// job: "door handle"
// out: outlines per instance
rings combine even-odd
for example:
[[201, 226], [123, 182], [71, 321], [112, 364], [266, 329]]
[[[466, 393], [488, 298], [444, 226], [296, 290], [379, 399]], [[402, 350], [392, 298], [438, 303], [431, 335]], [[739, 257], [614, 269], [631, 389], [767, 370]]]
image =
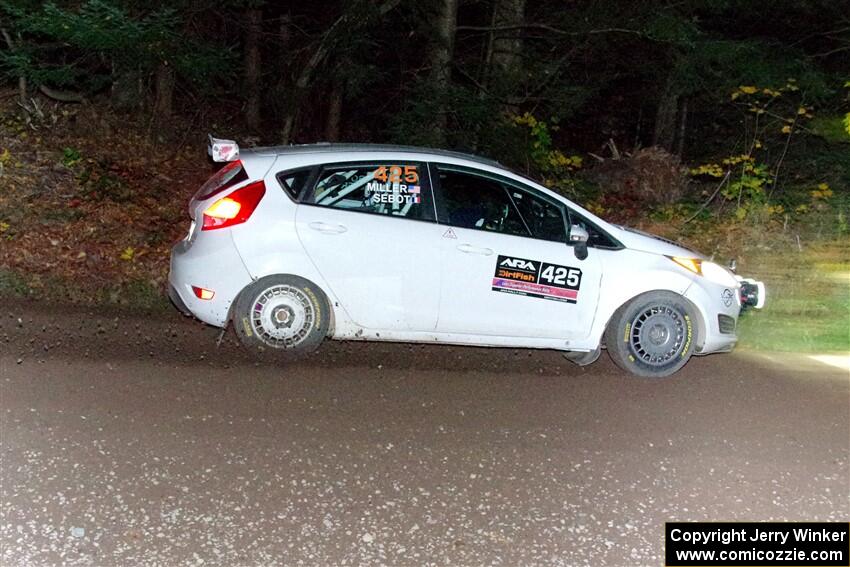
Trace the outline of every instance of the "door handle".
[[339, 234], [343, 233], [347, 231], [347, 227], [337, 224], [333, 224], [322, 222], [311, 222], [308, 226], [312, 229], [325, 234]]
[[491, 256], [494, 252], [491, 248], [478, 247], [467, 244], [462, 244], [456, 247], [462, 252], [487, 256]]

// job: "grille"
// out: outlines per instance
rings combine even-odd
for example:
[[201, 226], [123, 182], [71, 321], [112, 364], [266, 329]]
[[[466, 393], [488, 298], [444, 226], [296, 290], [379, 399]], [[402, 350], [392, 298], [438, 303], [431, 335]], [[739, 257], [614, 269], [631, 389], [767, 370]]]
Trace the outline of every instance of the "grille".
[[734, 318], [730, 316], [721, 314], [718, 317], [718, 321], [719, 329], [722, 334], [734, 334], [736, 326], [736, 322]]

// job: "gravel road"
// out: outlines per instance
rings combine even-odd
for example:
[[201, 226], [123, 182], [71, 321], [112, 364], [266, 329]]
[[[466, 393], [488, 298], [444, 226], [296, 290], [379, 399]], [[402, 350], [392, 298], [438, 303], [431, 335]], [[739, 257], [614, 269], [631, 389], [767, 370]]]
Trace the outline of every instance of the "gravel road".
[[311, 358], [284, 363], [251, 361], [228, 337], [216, 347], [217, 332], [176, 314], [146, 315], [12, 303], [0, 315], [0, 562], [3, 566], [72, 565], [132, 566], [177, 565], [265, 566], [278, 565], [467, 565], [662, 566], [664, 521], [729, 520], [850, 520], [850, 378], [847, 371], [799, 357], [737, 353], [693, 359], [679, 375], [655, 382], [626, 376], [604, 356], [593, 366], [580, 370], [553, 352], [378, 344], [330, 343]]

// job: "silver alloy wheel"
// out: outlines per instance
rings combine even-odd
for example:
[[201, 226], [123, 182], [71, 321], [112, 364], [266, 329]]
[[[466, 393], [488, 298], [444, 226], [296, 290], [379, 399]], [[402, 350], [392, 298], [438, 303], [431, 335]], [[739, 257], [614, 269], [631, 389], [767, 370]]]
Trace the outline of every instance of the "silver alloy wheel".
[[305, 293], [298, 288], [290, 285], [277, 284], [262, 291], [256, 298], [251, 309], [251, 327], [258, 338], [264, 343], [275, 348], [293, 348], [302, 342], [309, 334], [315, 322], [316, 313], [313, 304]]
[[630, 345], [634, 354], [644, 362], [652, 366], [661, 366], [668, 363], [677, 356], [681, 354], [685, 346], [686, 327], [683, 317], [677, 310], [665, 305], [656, 305], [647, 308], [638, 313], [631, 322]]

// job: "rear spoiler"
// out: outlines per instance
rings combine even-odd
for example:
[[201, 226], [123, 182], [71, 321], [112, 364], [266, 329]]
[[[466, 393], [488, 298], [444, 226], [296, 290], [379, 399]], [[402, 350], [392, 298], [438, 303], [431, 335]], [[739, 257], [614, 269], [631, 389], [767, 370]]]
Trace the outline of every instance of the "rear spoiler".
[[237, 160], [239, 157], [239, 146], [234, 140], [219, 139], [215, 138], [211, 135], [208, 135], [208, 154], [214, 162], [228, 162]]

